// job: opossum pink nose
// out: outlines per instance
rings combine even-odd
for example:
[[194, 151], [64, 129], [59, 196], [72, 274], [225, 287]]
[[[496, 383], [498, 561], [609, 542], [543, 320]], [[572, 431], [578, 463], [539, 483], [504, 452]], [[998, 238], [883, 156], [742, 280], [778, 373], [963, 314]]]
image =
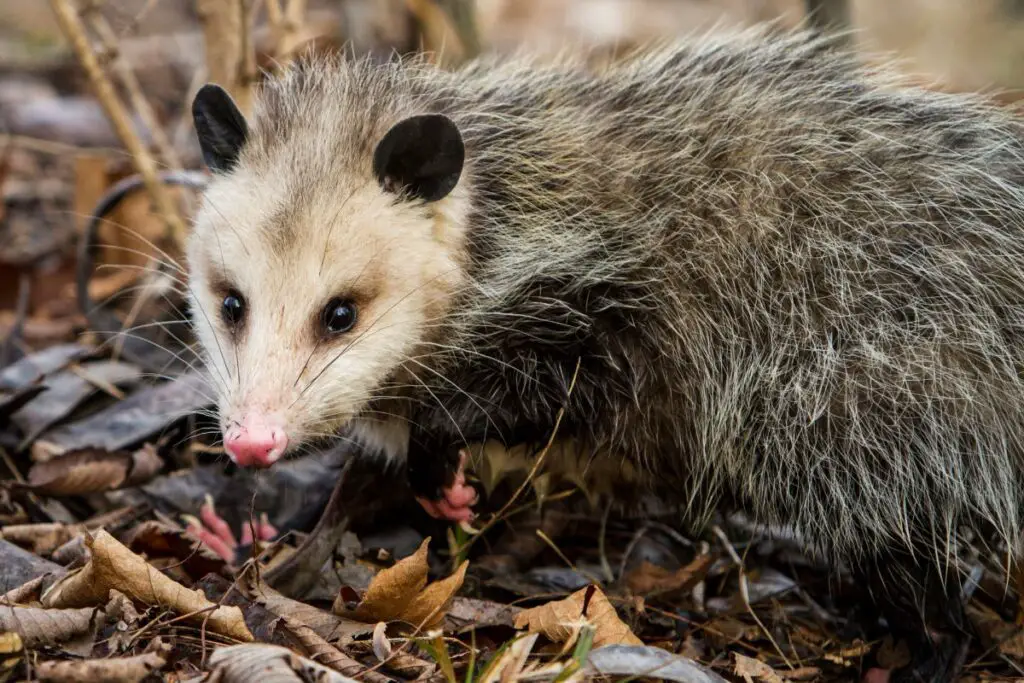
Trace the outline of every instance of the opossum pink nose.
[[225, 433], [225, 449], [234, 462], [240, 466], [262, 468], [269, 467], [281, 457], [288, 445], [288, 437], [283, 427], [260, 420], [244, 420], [240, 423], [234, 423]]

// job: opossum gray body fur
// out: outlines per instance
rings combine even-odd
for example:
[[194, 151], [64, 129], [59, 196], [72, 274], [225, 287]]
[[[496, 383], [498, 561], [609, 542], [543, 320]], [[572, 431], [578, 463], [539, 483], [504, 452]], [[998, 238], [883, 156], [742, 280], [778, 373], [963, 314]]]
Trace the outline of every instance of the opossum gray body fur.
[[[453, 474], [448, 448], [485, 437], [545, 439], [564, 406], [561, 433], [629, 463], [641, 474], [641, 487], [679, 503], [697, 521], [726, 496], [766, 523], [791, 525], [825, 559], [894, 574], [907, 593], [936, 592], [918, 569], [946, 583], [962, 529], [990, 533], [1010, 555], [1019, 551], [1024, 496], [1024, 124], [978, 99], [904, 88], [812, 35], [751, 32], [663, 47], [597, 72], [572, 61], [542, 66], [526, 59], [481, 61], [449, 74], [420, 61], [384, 64], [352, 59], [304, 60], [261, 89], [252, 121], [226, 136], [209, 121], [233, 128], [223, 101], [197, 99], [200, 138], [217, 171], [190, 245], [196, 327], [218, 387], [225, 424], [256, 406], [288, 431], [291, 443], [346, 427], [357, 439], [410, 462], [414, 487], [436, 497]], [[310, 333], [332, 291], [361, 303], [359, 326], [335, 339]], [[393, 165], [379, 143], [402, 122], [421, 114], [442, 114], [397, 147], [415, 173]], [[936, 651], [907, 669], [948, 679], [963, 656]], [[231, 329], [217, 318], [226, 291], [243, 293], [251, 318]], [[955, 594], [939, 589], [942, 617], [923, 610], [922, 623], [960, 626]], [[293, 280], [299, 294], [270, 293]]]

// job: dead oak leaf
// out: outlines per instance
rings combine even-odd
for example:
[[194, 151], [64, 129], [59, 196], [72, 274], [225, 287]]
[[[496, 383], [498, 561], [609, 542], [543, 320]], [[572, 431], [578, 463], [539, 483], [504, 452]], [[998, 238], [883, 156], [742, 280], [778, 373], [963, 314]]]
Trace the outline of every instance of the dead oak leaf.
[[423, 630], [429, 630], [439, 625], [445, 617], [454, 597], [463, 584], [469, 561], [463, 562], [453, 574], [443, 580], [427, 585], [428, 566], [427, 555], [430, 540], [429, 536], [414, 553], [374, 576], [363, 598], [351, 614], [347, 614], [340, 597], [335, 603], [334, 612], [369, 624], [384, 621], [403, 621]]
[[734, 673], [738, 676], [742, 677], [746, 683], [752, 683], [756, 680], [765, 683], [787, 683], [787, 679], [783, 677], [769, 665], [756, 659], [737, 653], [733, 653], [735, 658]]
[[549, 640], [560, 643], [571, 643], [578, 635], [580, 622], [585, 620], [594, 626], [594, 647], [612, 644], [643, 645], [641, 641], [619, 617], [614, 607], [600, 589], [595, 586], [587, 586], [566, 598], [522, 611], [516, 616], [514, 624], [517, 629], [526, 628], [530, 631], [543, 633]]
[[670, 571], [646, 561], [625, 576], [625, 582], [631, 593], [646, 596], [653, 593], [666, 592], [682, 592], [690, 589], [705, 578], [715, 559], [714, 555], [708, 554], [701, 554], [694, 558], [691, 562], [675, 571]]
[[94, 537], [86, 535], [86, 543], [91, 552], [91, 560], [79, 570], [68, 574], [52, 586], [41, 598], [46, 607], [84, 607], [105, 604], [111, 589], [116, 589], [138, 603], [172, 608], [182, 615], [190, 615], [195, 623], [204, 624], [212, 630], [244, 642], [252, 641], [253, 637], [246, 626], [241, 610], [237, 607], [219, 606], [208, 600], [202, 591], [189, 589], [164, 575], [138, 555], [133, 553], [104, 530], [99, 530]]

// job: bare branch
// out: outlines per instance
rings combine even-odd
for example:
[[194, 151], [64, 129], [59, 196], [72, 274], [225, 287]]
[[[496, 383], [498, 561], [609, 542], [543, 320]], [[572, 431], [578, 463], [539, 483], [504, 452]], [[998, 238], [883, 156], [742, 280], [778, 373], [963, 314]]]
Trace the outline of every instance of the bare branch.
[[122, 143], [132, 156], [135, 165], [144, 180], [146, 187], [153, 199], [157, 213], [167, 226], [170, 235], [177, 244], [184, 244], [186, 229], [166, 189], [158, 180], [156, 163], [135, 131], [128, 113], [102, 68], [98, 58], [92, 49], [83, 23], [69, 0], [51, 0], [51, 4], [60, 27], [67, 38], [87, 75], [99, 101]]

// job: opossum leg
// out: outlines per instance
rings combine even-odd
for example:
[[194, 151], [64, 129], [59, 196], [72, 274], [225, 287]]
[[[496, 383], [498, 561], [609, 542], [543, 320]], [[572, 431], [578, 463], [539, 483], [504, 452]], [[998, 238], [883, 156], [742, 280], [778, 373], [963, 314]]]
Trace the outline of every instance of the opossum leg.
[[470, 521], [475, 517], [471, 507], [477, 502], [477, 491], [467, 483], [465, 472], [466, 452], [458, 447], [432, 448], [411, 439], [407, 463], [409, 482], [417, 501], [429, 515], [435, 518], [451, 521]]
[[919, 561], [904, 554], [893, 555], [873, 561], [866, 577], [876, 605], [886, 620], [890, 633], [896, 641], [903, 640], [907, 644], [911, 659], [906, 666], [888, 672], [887, 678], [880, 677], [884, 670], [874, 670], [867, 675], [869, 680], [887, 680], [891, 683], [908, 683], [920, 681], [951, 683], [956, 680], [965, 660], [971, 637], [967, 628], [962, 593], [957, 575], [952, 572], [944, 575], [941, 569], [932, 563]]

